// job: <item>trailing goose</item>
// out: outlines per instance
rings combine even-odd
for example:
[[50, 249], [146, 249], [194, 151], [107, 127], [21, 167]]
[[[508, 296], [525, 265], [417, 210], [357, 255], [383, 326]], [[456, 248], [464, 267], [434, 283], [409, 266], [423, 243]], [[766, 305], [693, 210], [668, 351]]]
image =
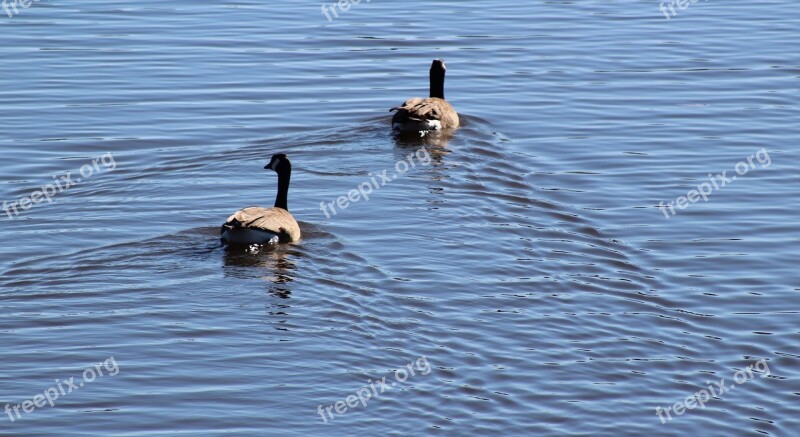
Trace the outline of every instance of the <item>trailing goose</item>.
[[444, 84], [446, 68], [443, 60], [434, 60], [430, 70], [430, 98], [413, 98], [408, 100], [399, 107], [394, 107], [390, 111], [395, 113], [392, 120], [393, 129], [403, 132], [422, 132], [434, 130], [451, 129], [459, 127], [459, 118], [457, 113], [450, 103], [445, 100], [444, 93]]
[[288, 210], [287, 201], [288, 190], [291, 176], [291, 164], [285, 154], [276, 154], [264, 168], [275, 171], [278, 175], [278, 190], [275, 203], [273, 208], [247, 207], [231, 215], [221, 229], [221, 238], [224, 243], [235, 244], [269, 244], [286, 243], [298, 241], [301, 236], [300, 228], [297, 222]]

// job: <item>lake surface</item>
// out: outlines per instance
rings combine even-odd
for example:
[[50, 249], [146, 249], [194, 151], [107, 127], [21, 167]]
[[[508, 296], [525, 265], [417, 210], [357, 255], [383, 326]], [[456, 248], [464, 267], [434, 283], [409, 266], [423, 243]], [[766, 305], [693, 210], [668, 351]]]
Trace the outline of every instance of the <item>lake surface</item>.
[[[794, 1], [696, 2], [667, 19], [656, 1], [511, 2], [364, 1], [327, 19], [318, 1], [40, 1], [9, 15], [0, 10], [3, 58], [0, 62], [0, 200], [19, 205], [19, 215], [2, 210], [0, 266], [0, 404], [0, 436], [114, 436], [627, 435], [796, 435], [800, 430], [800, 280], [799, 258], [800, 160], [800, 23]], [[262, 168], [274, 153], [287, 153], [294, 167], [288, 205], [304, 231], [301, 243], [272, 251], [223, 248], [218, 227], [239, 207], [273, 204], [278, 178]], [[448, 61], [447, 96], [462, 115], [463, 127], [449, 137], [394, 138], [389, 131], [390, 107], [427, 92], [429, 63], [436, 57]], [[333, 215], [320, 209], [385, 171], [394, 179]], [[64, 188], [45, 200], [30, 193], [57, 182]], [[708, 394], [722, 378], [727, 389]]]

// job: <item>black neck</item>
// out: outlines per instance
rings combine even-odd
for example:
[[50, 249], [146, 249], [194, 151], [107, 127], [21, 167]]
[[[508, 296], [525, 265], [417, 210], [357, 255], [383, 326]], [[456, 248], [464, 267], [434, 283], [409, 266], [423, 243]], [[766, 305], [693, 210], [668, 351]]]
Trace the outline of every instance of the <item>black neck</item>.
[[276, 197], [275, 203], [274, 207], [284, 209], [288, 211], [288, 191], [291, 175], [291, 170], [285, 170], [278, 173], [278, 191]]
[[439, 98], [444, 99], [444, 86], [445, 72], [442, 70], [432, 69], [430, 73], [430, 98]]

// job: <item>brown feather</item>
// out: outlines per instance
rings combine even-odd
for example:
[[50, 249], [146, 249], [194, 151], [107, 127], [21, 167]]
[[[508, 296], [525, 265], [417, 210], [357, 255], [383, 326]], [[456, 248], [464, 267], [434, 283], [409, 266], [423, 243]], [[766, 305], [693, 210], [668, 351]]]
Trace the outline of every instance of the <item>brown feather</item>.
[[280, 235], [282, 240], [286, 240], [290, 242], [298, 241], [301, 236], [299, 225], [289, 211], [279, 208], [248, 207], [238, 211], [229, 217], [225, 225], [234, 228], [243, 228], [268, 231]]
[[449, 102], [443, 99], [437, 98], [413, 98], [406, 101], [402, 106], [396, 107], [391, 110], [396, 112], [392, 120], [393, 124], [398, 123], [405, 123], [409, 121], [416, 121], [435, 120], [440, 122], [442, 129], [451, 129], [459, 127], [459, 118], [457, 113]]

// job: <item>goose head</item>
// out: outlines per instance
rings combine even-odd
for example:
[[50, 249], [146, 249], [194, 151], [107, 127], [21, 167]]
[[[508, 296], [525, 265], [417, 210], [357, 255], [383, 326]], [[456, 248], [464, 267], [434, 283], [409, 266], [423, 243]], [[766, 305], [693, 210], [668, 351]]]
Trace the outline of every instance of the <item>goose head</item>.
[[268, 170], [272, 170], [279, 174], [291, 172], [291, 164], [289, 160], [285, 154], [276, 154], [272, 156], [270, 162], [263, 168]]

